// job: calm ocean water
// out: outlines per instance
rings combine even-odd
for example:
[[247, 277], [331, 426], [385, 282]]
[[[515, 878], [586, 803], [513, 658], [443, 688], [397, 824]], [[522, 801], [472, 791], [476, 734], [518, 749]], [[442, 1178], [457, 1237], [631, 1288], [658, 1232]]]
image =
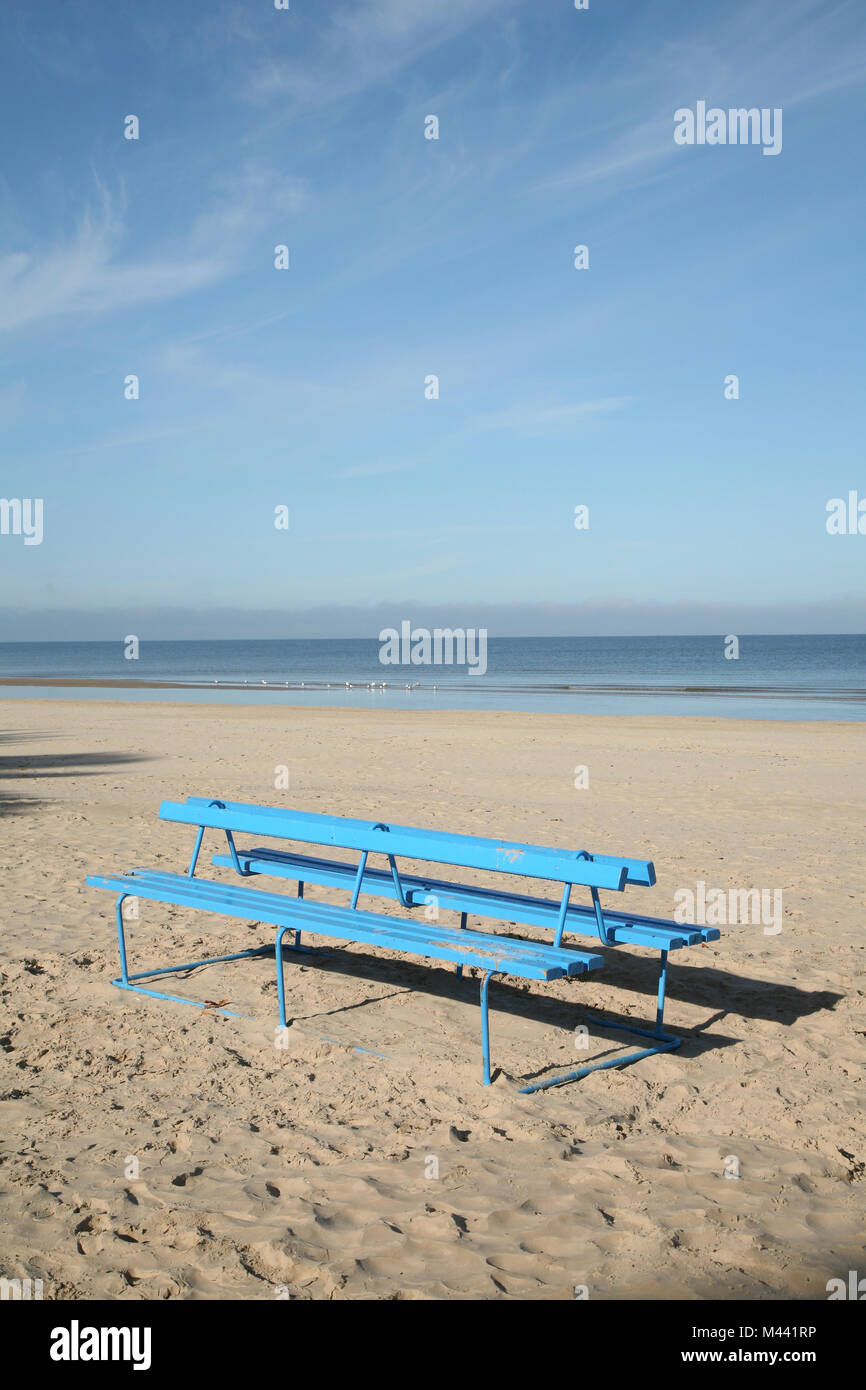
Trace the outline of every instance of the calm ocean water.
[[[465, 665], [382, 665], [376, 639], [188, 641], [141, 641], [138, 660], [125, 659], [122, 642], [0, 643], [0, 676], [129, 682], [129, 688], [0, 686], [2, 697], [179, 699], [407, 708], [508, 709], [608, 714], [637, 712], [761, 718], [861, 720], [866, 717], [866, 635], [742, 636], [737, 659], [726, 659], [723, 637], [489, 638], [486, 674], [470, 675]], [[136, 681], [159, 682], [167, 689], [135, 688]]]

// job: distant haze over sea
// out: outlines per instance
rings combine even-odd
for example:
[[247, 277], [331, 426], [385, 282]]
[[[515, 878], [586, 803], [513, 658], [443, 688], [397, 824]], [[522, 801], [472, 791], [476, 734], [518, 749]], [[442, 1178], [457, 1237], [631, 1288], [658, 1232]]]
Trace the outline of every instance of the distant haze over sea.
[[151, 640], [373, 638], [384, 628], [398, 626], [403, 619], [427, 628], [452, 626], [486, 628], [492, 637], [653, 636], [665, 635], [784, 634], [858, 634], [866, 631], [866, 601], [846, 597], [836, 600], [749, 603], [696, 601], [644, 602], [615, 599], [568, 603], [489, 603], [483, 600], [425, 601], [393, 600], [366, 607], [331, 604], [309, 609], [217, 607], [202, 609], [136, 604], [114, 609], [0, 609], [0, 642], [62, 641], [71, 638], [90, 641], [111, 641], [130, 632]]

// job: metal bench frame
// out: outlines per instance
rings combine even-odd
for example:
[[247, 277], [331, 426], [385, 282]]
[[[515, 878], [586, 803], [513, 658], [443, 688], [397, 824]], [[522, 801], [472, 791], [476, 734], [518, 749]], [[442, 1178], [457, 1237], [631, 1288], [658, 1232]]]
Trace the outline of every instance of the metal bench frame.
[[[118, 892], [115, 909], [122, 974], [111, 982], [118, 987], [143, 995], [217, 1010], [231, 1017], [244, 1017], [230, 1010], [147, 987], [140, 982], [208, 965], [264, 955], [275, 957], [280, 1027], [287, 1028], [284, 953], [309, 952], [310, 947], [283, 945], [286, 932], [297, 932], [296, 921], [303, 920], [312, 931], [349, 940], [402, 950], [430, 958], [467, 964], [481, 970], [482, 1060], [484, 1085], [490, 1083], [488, 985], [493, 974], [508, 974], [527, 979], [550, 980], [601, 968], [604, 957], [571, 948], [454, 928], [425, 929], [409, 920], [320, 903], [302, 903], [287, 897], [181, 875], [137, 869], [124, 874], [88, 876], [88, 884]], [[128, 964], [122, 903], [130, 896], [183, 906], [191, 906], [253, 921], [268, 921], [277, 926], [275, 943], [241, 952], [130, 974]]]
[[[163, 802], [159, 818], [198, 826], [186, 877], [138, 870], [126, 875], [88, 876], [89, 885], [117, 889], [116, 916], [121, 973], [112, 983], [131, 992], [244, 1017], [230, 1010], [146, 987], [142, 982], [212, 964], [273, 955], [276, 965], [280, 1026], [287, 1027], [284, 966], [286, 954], [310, 954], [311, 948], [301, 944], [302, 923], [313, 932], [358, 941], [372, 939], [361, 923], [383, 923], [383, 945], [457, 963], [458, 976], [467, 962], [479, 968], [483, 1082], [490, 1085], [489, 981], [495, 973], [550, 979], [601, 967], [604, 958], [562, 946], [564, 930], [591, 931], [605, 947], [630, 943], [661, 947], [655, 1025], [653, 1030], [589, 1015], [588, 1022], [648, 1039], [653, 1045], [519, 1088], [524, 1095], [579, 1080], [595, 1071], [622, 1067], [681, 1046], [682, 1039], [663, 1030], [669, 950], [720, 936], [715, 928], [676, 927], [659, 919], [606, 912], [600, 905], [599, 886], [622, 892], [627, 883], [654, 884], [654, 866], [648, 861], [552, 850], [399, 827], [190, 797], [185, 803]], [[130, 896], [194, 906], [277, 925], [274, 944], [178, 965], [129, 974], [122, 907], [126, 897]], [[409, 857], [542, 878], [564, 877], [560, 903], [401, 874], [392, 848]], [[408, 910], [439, 896], [437, 887], [461, 914], [460, 931], [466, 931], [466, 947], [448, 951], [422, 949], [433, 944], [409, 929], [405, 919], [357, 911], [361, 890], [394, 899]], [[185, 895], [180, 885], [194, 879], [206, 827], [223, 831], [229, 854], [213, 856], [213, 863], [231, 866], [242, 879], [265, 873], [298, 880], [297, 899], [249, 890], [229, 900], [225, 885], [195, 878], [197, 892]], [[471, 954], [474, 942], [496, 940], [466, 928], [467, 912], [556, 926], [550, 946], [522, 938], [500, 937], [503, 958], [494, 966]], [[237, 849], [233, 834], [238, 831], [361, 850], [357, 866], [274, 851]], [[332, 882], [351, 891], [350, 909], [304, 901], [304, 883]], [[534, 948], [555, 964], [534, 972], [515, 966], [521, 948]], [[581, 908], [569, 902], [575, 882], [590, 888], [591, 908]], [[389, 872], [367, 868], [370, 853], [384, 854]], [[201, 890], [231, 902], [234, 910], [200, 901]]]

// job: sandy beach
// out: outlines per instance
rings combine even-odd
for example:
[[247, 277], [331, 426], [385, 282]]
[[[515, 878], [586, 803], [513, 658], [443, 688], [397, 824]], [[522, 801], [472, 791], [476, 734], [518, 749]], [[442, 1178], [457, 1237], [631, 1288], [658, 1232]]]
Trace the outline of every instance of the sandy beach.
[[[318, 709], [108, 701], [7, 699], [0, 739], [0, 812], [4, 882], [0, 1093], [3, 1111], [0, 1271], [44, 1280], [45, 1298], [157, 1299], [573, 1299], [576, 1287], [595, 1299], [826, 1298], [826, 1282], [862, 1265], [864, 1142], [862, 1112], [865, 729], [861, 723]], [[581, 1064], [573, 1032], [587, 1011], [652, 1022], [656, 967], [649, 951], [618, 949], [593, 977], [544, 985], [498, 979], [490, 987], [494, 1085], [480, 1085], [478, 983], [432, 963], [319, 939], [327, 951], [291, 968], [289, 1049], [275, 1048], [276, 994], [271, 960], [212, 966], [166, 985], [198, 999], [229, 1000], [241, 1020], [119, 992], [112, 895], [85, 886], [86, 874], [141, 866], [183, 870], [193, 833], [156, 820], [161, 799], [208, 795], [654, 859], [658, 885], [626, 893], [629, 908], [672, 917], [676, 891], [697, 886], [782, 890], [782, 929], [772, 935], [756, 922], [725, 925], [720, 941], [672, 957], [667, 1024], [686, 1039], [680, 1051], [531, 1097], [516, 1093], [521, 1077]], [[133, 969], [266, 943], [271, 929], [143, 902], [129, 932]], [[591, 1028], [589, 1057], [613, 1055], [621, 1040]], [[203, 853], [200, 873], [230, 881]], [[588, 768], [589, 787], [575, 789], [575, 767]], [[340, 893], [313, 888], [313, 898], [346, 902]], [[289, 790], [274, 788], [279, 769], [288, 768]]]

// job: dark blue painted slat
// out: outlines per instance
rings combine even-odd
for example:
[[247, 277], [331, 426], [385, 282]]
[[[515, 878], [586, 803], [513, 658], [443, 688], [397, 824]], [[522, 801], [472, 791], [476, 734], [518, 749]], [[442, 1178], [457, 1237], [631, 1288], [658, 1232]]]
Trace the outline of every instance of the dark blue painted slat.
[[[401, 877], [402, 885], [420, 900], [429, 895], [435, 895], [441, 907], [552, 928], [557, 925], [560, 904], [524, 895], [504, 893], [428, 878], [423, 879], [403, 873]], [[353, 885], [357, 871], [356, 865], [263, 848], [237, 851], [241, 863], [256, 873], [343, 888]], [[670, 951], [720, 937], [717, 929], [676, 924], [657, 919], [604, 911], [604, 922], [612, 931], [616, 942], [649, 946]], [[397, 895], [392, 876], [382, 870], [367, 868], [361, 892], [394, 899]], [[573, 905], [568, 911], [566, 931], [596, 936], [596, 919], [592, 909]], [[232, 867], [231, 856], [218, 854], [211, 857], [213, 865]]]

